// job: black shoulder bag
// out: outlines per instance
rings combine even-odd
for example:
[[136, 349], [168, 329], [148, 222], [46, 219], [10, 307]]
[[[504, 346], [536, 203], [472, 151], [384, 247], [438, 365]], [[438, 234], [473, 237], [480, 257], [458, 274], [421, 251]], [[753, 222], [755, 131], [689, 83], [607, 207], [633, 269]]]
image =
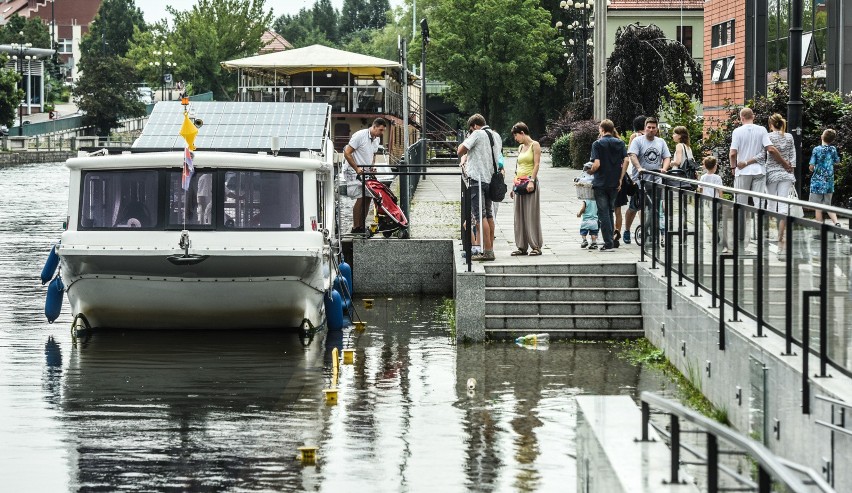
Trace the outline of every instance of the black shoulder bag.
[[494, 140], [489, 128], [489, 127], [482, 127], [489, 139], [494, 173], [491, 178], [489, 185], [488, 195], [492, 202], [502, 202], [506, 196], [507, 190], [503, 174], [499, 172], [493, 150], [494, 150]]

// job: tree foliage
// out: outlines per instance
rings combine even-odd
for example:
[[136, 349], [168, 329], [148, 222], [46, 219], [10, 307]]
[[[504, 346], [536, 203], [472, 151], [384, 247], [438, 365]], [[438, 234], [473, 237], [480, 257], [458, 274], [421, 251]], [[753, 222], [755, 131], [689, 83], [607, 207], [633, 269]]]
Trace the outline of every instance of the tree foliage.
[[104, 0], [101, 5], [96, 16], [91, 25], [88, 34], [84, 36], [80, 46], [82, 56], [88, 56], [96, 52], [105, 55], [125, 56], [129, 48], [130, 37], [136, 29], [144, 31], [147, 27], [142, 12], [136, 5], [134, 0]]
[[119, 121], [126, 118], [139, 117], [145, 114], [144, 105], [138, 101], [136, 90], [136, 72], [130, 62], [118, 56], [94, 53], [82, 58], [80, 62], [80, 69], [84, 74], [79, 80], [74, 90], [74, 99], [79, 108], [85, 112], [83, 119], [84, 125], [95, 127], [99, 136], [109, 135], [111, 130], [119, 127]]
[[31, 43], [33, 47], [40, 48], [51, 48], [50, 34], [47, 26], [39, 18], [35, 17], [28, 19], [16, 14], [3, 26], [0, 26], [0, 44], [27, 43]]
[[550, 25], [550, 14], [539, 6], [537, 0], [438, 0], [429, 13], [430, 30], [437, 35], [433, 36], [428, 54], [433, 76], [449, 84], [446, 96], [464, 112], [481, 112], [497, 130], [507, 127], [511, 116], [517, 115], [535, 103], [534, 98], [540, 87], [555, 85], [556, 79], [548, 63], [551, 53], [559, 48], [555, 30]]
[[174, 20], [174, 28], [165, 43], [170, 47], [177, 66], [175, 71], [179, 78], [192, 82], [197, 92], [213, 91], [215, 99], [231, 99], [236, 90], [236, 75], [224, 71], [220, 62], [256, 54], [262, 47], [261, 37], [272, 23], [272, 11], [265, 8], [265, 0], [198, 0], [191, 10], [180, 12], [171, 7], [167, 7]]
[[273, 25], [273, 30], [282, 36], [296, 48], [306, 47], [315, 44], [330, 45], [334, 44], [326, 35], [323, 31], [314, 24], [314, 14], [312, 9], [308, 9], [302, 8], [296, 15], [283, 15], [277, 18]]
[[339, 22], [339, 29], [342, 36], [347, 36], [360, 31], [374, 29], [380, 29], [386, 25], [386, 14], [390, 7], [389, 0], [344, 0]]
[[638, 115], [654, 115], [666, 95], [665, 84], [672, 83], [678, 91], [698, 100], [702, 98], [702, 71], [685, 46], [678, 42], [666, 38], [662, 30], [655, 25], [645, 26], [634, 24], [618, 28], [616, 32], [615, 46], [607, 65], [607, 113], [619, 129], [629, 128], [631, 120]]
[[[672, 127], [682, 126], [686, 128], [690, 137], [690, 145], [695, 159], [700, 162], [700, 156], [702, 156], [701, 139], [703, 131], [703, 123], [698, 114], [696, 102], [686, 94], [678, 91], [674, 84], [669, 84], [664, 87], [667, 95], [659, 110], [660, 117]], [[673, 132], [669, 132], [664, 137], [670, 149], [675, 149], [675, 143], [673, 139]]]
[[[20, 74], [16, 70], [0, 69], [0, 123], [10, 127], [13, 125], [18, 113], [20, 101], [25, 97], [24, 91], [18, 88], [21, 78]], [[4, 54], [0, 54], [0, 66], [4, 67], [8, 61], [8, 57]]]

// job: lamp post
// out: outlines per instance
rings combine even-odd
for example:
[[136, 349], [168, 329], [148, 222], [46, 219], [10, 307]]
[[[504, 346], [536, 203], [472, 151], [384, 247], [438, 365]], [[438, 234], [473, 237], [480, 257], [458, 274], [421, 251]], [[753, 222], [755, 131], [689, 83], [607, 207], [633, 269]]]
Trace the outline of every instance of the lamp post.
[[582, 99], [588, 98], [588, 56], [590, 48], [595, 44], [589, 35], [594, 31], [594, 21], [590, 19], [593, 11], [595, 0], [580, 0], [576, 1], [562, 0], [559, 5], [565, 12], [567, 19], [565, 23], [558, 21], [555, 27], [564, 29], [565, 34], [568, 39], [567, 44], [573, 48], [574, 56], [569, 58], [569, 62], [573, 59], [577, 60], [579, 64], [577, 70], [579, 78], [575, 78], [580, 85], [578, 92]]
[[[13, 43], [12, 46], [14, 50], [18, 53], [11, 58], [15, 61], [16, 68], [20, 74], [22, 83], [24, 79], [24, 60], [30, 61], [31, 57], [23, 54], [33, 45], [30, 43]], [[19, 102], [19, 136], [23, 136], [23, 102]], [[21, 31], [19, 34], [21, 38], [23, 38], [23, 34]], [[28, 94], [29, 90], [26, 91]]]
[[149, 62], [149, 66], [154, 67], [159, 66], [160, 70], [161, 96], [161, 101], [165, 101], [165, 71], [167, 67], [172, 68], [177, 65], [165, 58], [173, 55], [173, 51], [163, 50], [156, 50], [152, 52], [156, 57], [160, 57], [158, 62]]

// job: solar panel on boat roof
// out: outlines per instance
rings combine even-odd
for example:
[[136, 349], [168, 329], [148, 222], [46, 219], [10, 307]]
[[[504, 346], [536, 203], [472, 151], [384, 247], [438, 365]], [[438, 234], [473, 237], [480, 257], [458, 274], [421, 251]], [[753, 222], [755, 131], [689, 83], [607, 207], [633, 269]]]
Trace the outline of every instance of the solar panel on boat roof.
[[[192, 116], [203, 120], [204, 124], [199, 130], [195, 143], [198, 149], [227, 149], [240, 150], [270, 149], [272, 136], [279, 136], [280, 150], [321, 150], [323, 139], [328, 131], [327, 126], [328, 105], [324, 103], [272, 103], [250, 102], [194, 102], [190, 106]], [[156, 105], [141, 135], [132, 146], [139, 149], [182, 150], [185, 141], [179, 134], [183, 118], [183, 108], [179, 102], [161, 102]]]

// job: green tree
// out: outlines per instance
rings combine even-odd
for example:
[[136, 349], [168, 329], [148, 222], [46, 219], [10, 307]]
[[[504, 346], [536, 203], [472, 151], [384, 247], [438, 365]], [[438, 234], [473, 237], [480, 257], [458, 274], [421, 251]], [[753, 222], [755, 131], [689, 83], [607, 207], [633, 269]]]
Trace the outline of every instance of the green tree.
[[666, 38], [661, 29], [655, 25], [643, 26], [632, 24], [617, 29], [615, 46], [607, 64], [607, 113], [617, 127], [623, 129], [630, 128], [630, 122], [638, 115], [654, 115], [666, 94], [665, 84], [673, 83], [677, 91], [699, 100], [702, 96], [702, 71], [689, 52], [681, 43]]
[[[694, 158], [699, 162], [702, 155], [702, 142], [703, 122], [698, 116], [697, 105], [695, 101], [685, 93], [679, 92], [674, 84], [667, 84], [665, 88], [667, 95], [659, 109], [660, 117], [673, 128], [677, 126], [683, 126], [687, 129]], [[673, 132], [669, 132], [665, 139], [670, 149], [675, 149], [675, 143], [673, 139]]]
[[386, 25], [387, 19], [387, 13], [390, 9], [390, 5], [389, 0], [369, 0], [366, 10], [367, 14], [367, 24], [365, 27], [369, 29], [381, 29]]
[[33, 47], [42, 48], [51, 48], [49, 28], [38, 18], [26, 19], [20, 15], [16, 15], [11, 18], [7, 24], [0, 29], [0, 44], [25, 43], [31, 43]]
[[96, 52], [110, 55], [125, 56], [129, 48], [129, 43], [132, 34], [137, 29], [144, 31], [147, 27], [142, 12], [135, 4], [135, 0], [104, 0], [99, 9], [97, 14], [90, 27], [89, 33], [83, 37], [80, 48], [83, 58]]
[[0, 54], [0, 71], [0, 122], [9, 127], [13, 126], [19, 110], [20, 101], [25, 97], [24, 92], [18, 87], [21, 79], [20, 75], [17, 71], [4, 68], [8, 60], [8, 56], [4, 54]]
[[447, 97], [464, 112], [481, 112], [496, 129], [504, 129], [507, 125], [508, 117], [521, 111], [532, 102], [540, 87], [554, 85], [556, 81], [552, 67], [547, 64], [553, 50], [559, 47], [554, 28], [550, 24], [550, 14], [540, 7], [538, 0], [438, 0], [429, 13], [430, 30], [433, 34], [428, 54], [432, 77], [448, 83]]
[[337, 43], [339, 39], [338, 30], [338, 13], [332, 5], [330, 0], [317, 0], [312, 10], [312, 14], [313, 26], [322, 33], [327, 39], [333, 43]]
[[94, 126], [99, 136], [109, 135], [112, 129], [120, 127], [119, 121], [126, 118], [139, 117], [145, 114], [144, 105], [138, 101], [135, 84], [137, 77], [135, 69], [129, 61], [114, 55], [103, 55], [95, 53], [81, 58], [80, 63], [81, 76], [74, 90], [74, 101], [85, 114], [82, 122], [87, 126]]
[[151, 25], [145, 31], [135, 28], [126, 57], [134, 66], [139, 77], [152, 87], [159, 87], [162, 82], [162, 73], [161, 64], [164, 60], [154, 53], [158, 51], [162, 52], [169, 51], [175, 52], [174, 46], [168, 44], [170, 33], [168, 25], [164, 19]]
[[343, 6], [341, 12], [339, 22], [339, 31], [342, 38], [369, 27], [371, 16], [368, 6], [367, 0], [344, 0]]
[[180, 78], [193, 84], [194, 89], [199, 92], [214, 91], [214, 98], [230, 100], [236, 89], [236, 75], [223, 71], [221, 62], [256, 54], [262, 46], [261, 38], [272, 23], [272, 12], [265, 8], [265, 0], [199, 0], [189, 11], [179, 12], [172, 7], [167, 7], [174, 20], [174, 29], [167, 42], [174, 53], [173, 57], [177, 65], [176, 72]]

